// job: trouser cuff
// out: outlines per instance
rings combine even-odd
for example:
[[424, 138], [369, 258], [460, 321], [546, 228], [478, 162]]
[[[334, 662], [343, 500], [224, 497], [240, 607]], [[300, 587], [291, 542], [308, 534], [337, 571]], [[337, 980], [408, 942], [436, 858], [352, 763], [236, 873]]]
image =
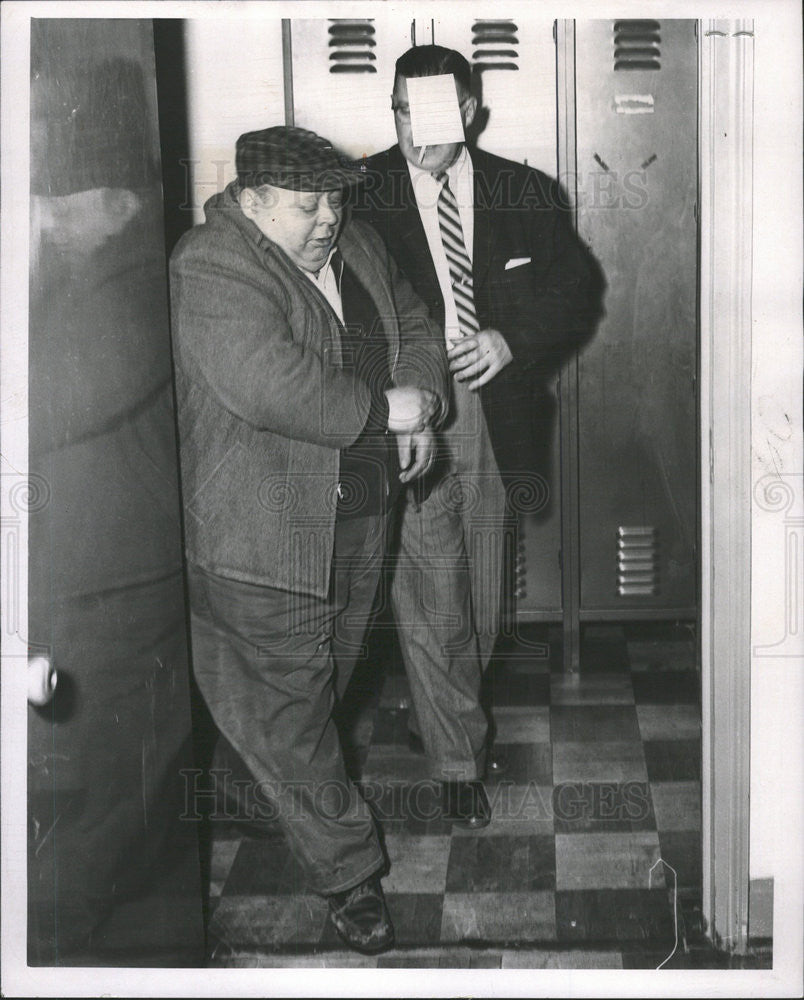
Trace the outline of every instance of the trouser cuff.
[[385, 862], [383, 857], [379, 856], [360, 872], [331, 885], [314, 887], [314, 891], [318, 894], [324, 897], [351, 889], [363, 882], [370, 876], [380, 871], [384, 868]]

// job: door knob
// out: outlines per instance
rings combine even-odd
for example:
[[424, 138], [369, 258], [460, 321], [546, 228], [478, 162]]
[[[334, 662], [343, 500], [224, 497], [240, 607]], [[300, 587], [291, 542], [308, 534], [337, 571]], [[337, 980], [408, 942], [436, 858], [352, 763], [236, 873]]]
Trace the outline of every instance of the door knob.
[[53, 696], [56, 688], [58, 679], [56, 670], [49, 657], [37, 656], [28, 660], [28, 693], [27, 697], [30, 704], [41, 707], [49, 703]]

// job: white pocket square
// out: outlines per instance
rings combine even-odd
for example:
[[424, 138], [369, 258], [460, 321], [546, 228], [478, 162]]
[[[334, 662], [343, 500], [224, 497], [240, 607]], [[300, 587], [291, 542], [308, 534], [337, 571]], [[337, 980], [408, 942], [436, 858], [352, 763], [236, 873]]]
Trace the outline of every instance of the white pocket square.
[[527, 264], [531, 263], [532, 257], [518, 257], [516, 258], [512, 258], [507, 261], [504, 269], [508, 270]]

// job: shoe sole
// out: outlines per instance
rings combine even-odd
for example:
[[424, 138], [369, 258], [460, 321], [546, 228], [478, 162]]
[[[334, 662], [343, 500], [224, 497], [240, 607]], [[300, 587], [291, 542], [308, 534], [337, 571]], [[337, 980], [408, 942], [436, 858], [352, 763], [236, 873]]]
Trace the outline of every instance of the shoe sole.
[[381, 941], [373, 945], [361, 945], [351, 939], [347, 931], [340, 926], [334, 914], [330, 910], [330, 917], [332, 924], [341, 940], [350, 948], [366, 955], [373, 955], [386, 950], [393, 946], [395, 940], [393, 929], [389, 928], [389, 936], [387, 940]]

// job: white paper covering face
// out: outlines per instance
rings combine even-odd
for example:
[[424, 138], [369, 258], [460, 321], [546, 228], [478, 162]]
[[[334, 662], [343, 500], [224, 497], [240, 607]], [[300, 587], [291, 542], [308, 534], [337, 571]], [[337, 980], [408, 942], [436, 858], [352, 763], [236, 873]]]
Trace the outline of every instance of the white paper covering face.
[[454, 76], [450, 74], [406, 78], [413, 144], [417, 146], [430, 146], [464, 141], [464, 133]]

